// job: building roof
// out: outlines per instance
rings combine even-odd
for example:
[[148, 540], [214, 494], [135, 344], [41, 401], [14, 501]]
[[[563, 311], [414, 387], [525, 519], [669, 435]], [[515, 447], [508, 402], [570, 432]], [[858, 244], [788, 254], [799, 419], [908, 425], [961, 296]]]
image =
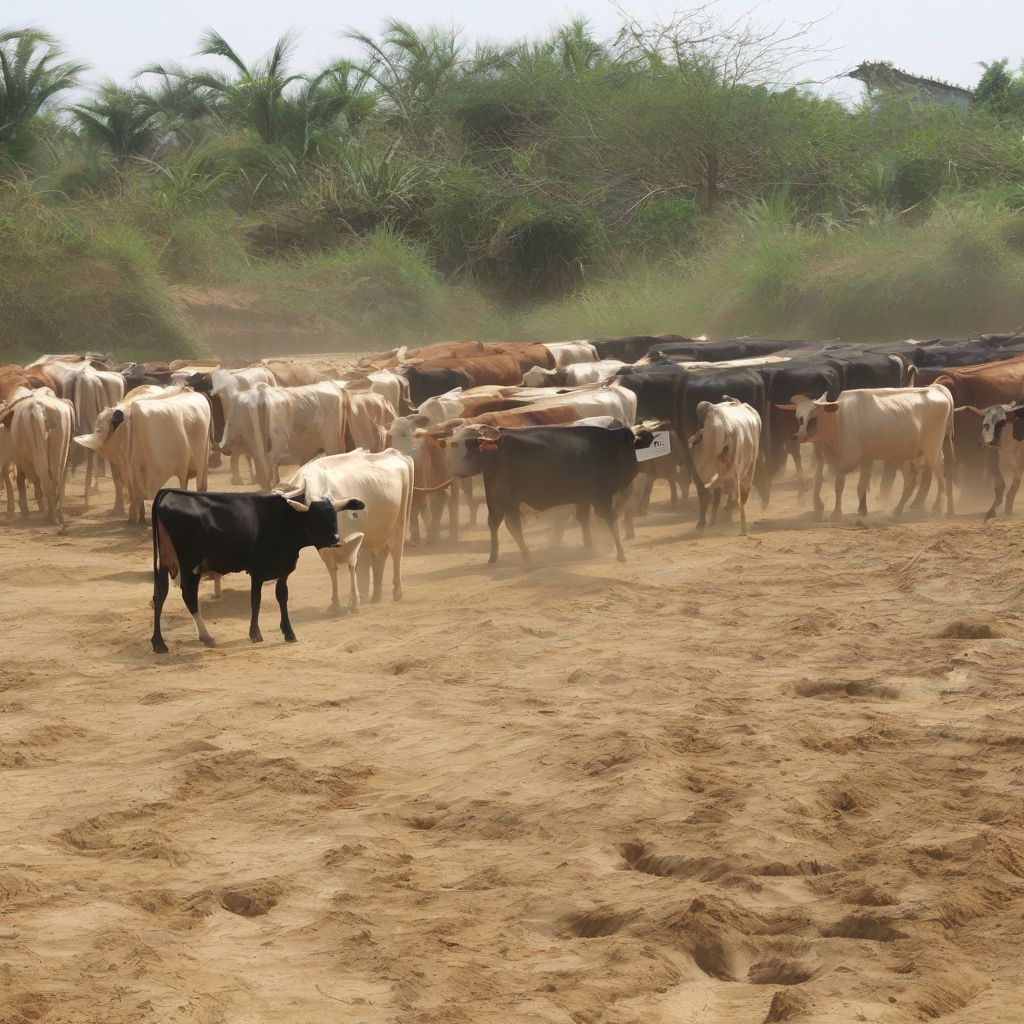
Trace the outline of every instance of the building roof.
[[848, 77], [858, 80], [869, 86], [907, 86], [932, 91], [940, 91], [953, 94], [965, 99], [972, 99], [974, 94], [972, 90], [945, 81], [916, 76], [897, 68], [890, 62], [875, 61], [877, 62], [864, 62], [848, 73]]

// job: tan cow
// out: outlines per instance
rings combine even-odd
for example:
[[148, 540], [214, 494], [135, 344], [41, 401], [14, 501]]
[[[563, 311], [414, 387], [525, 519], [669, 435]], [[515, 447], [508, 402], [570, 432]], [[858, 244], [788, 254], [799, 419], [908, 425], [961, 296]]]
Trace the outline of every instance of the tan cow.
[[257, 481], [262, 490], [269, 491], [280, 481], [279, 466], [287, 462], [300, 465], [319, 454], [334, 455], [344, 450], [349, 395], [333, 382], [324, 382], [296, 387], [275, 387], [262, 382], [236, 395], [229, 419], [226, 409], [225, 436], [229, 443], [220, 449], [224, 454], [232, 455], [234, 444], [240, 443], [253, 455]]
[[[340, 608], [337, 574], [340, 563], [348, 563], [350, 573], [350, 597], [348, 609], [352, 613], [359, 611], [360, 591], [364, 600], [368, 597], [375, 603], [380, 601], [386, 560], [390, 555], [392, 562], [393, 599], [398, 602], [402, 596], [402, 559], [411, 510], [414, 473], [412, 459], [389, 448], [385, 452], [372, 453], [361, 450], [314, 459], [300, 468], [280, 491], [289, 500], [307, 502], [323, 497], [338, 498], [343, 489], [347, 498], [357, 498], [366, 505], [362, 511], [339, 513], [339, 533], [343, 539], [341, 547], [320, 549], [320, 554], [331, 577], [332, 585], [331, 608]], [[358, 561], [359, 587], [356, 582], [356, 569], [345, 547], [346, 532], [362, 533], [362, 543]], [[372, 597], [369, 590], [369, 577], [371, 566], [373, 578]], [[342, 514], [350, 518], [342, 524]]]
[[[205, 396], [181, 387], [164, 388], [145, 386], [132, 390], [115, 408], [106, 410], [98, 417], [96, 430], [91, 434], [74, 438], [77, 443], [100, 453], [120, 470], [127, 490], [129, 522], [145, 523], [145, 500], [151, 500], [168, 479], [176, 477], [180, 488], [186, 488], [189, 477], [195, 475], [197, 490], [207, 490], [212, 427], [210, 405]], [[124, 502], [118, 494], [114, 500]]]
[[387, 437], [389, 429], [397, 417], [397, 410], [383, 395], [367, 391], [368, 392], [347, 392], [349, 403], [347, 422], [346, 447], [351, 449], [360, 448], [370, 452], [381, 452], [387, 447]]
[[33, 390], [21, 389], [14, 392], [0, 417], [0, 422], [10, 433], [10, 444], [16, 469], [20, 511], [24, 516], [29, 514], [26, 492], [26, 480], [32, 481], [41, 497], [48, 521], [55, 523], [63, 530], [65, 524], [63, 504], [71, 440], [74, 428], [74, 408], [70, 401], [59, 398], [47, 387]]
[[952, 514], [952, 444], [954, 405], [949, 390], [943, 385], [933, 384], [923, 388], [881, 388], [848, 390], [840, 393], [836, 402], [828, 402], [826, 394], [816, 401], [797, 395], [792, 404], [779, 407], [795, 411], [798, 423], [797, 441], [814, 443], [816, 451], [814, 490], [814, 509], [820, 517], [824, 507], [820, 495], [824, 465], [826, 461], [836, 474], [834, 518], [842, 514], [841, 503], [846, 474], [855, 469], [861, 470], [858, 484], [859, 514], [867, 514], [866, 496], [873, 461], [893, 462], [901, 465], [904, 475], [904, 489], [893, 515], [901, 516], [917, 475], [918, 462], [924, 460], [939, 484], [934, 511], [939, 512], [945, 482], [947, 513]]
[[719, 403], [700, 402], [695, 410], [701, 428], [689, 441], [695, 470], [706, 488], [712, 491], [711, 525], [715, 523], [723, 490], [736, 494], [740, 517], [741, 536], [747, 536], [745, 508], [758, 462], [762, 418], [752, 406], [733, 399], [727, 399]]

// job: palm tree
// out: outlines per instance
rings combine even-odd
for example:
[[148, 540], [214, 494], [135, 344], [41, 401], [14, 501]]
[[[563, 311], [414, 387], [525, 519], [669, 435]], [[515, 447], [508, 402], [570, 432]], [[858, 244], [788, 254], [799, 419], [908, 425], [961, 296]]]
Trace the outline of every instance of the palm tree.
[[296, 43], [296, 35], [290, 31], [280, 37], [269, 55], [250, 65], [241, 58], [222, 35], [211, 29], [206, 31], [200, 39], [199, 55], [224, 57], [233, 67], [236, 74], [232, 77], [214, 72], [200, 72], [191, 76], [194, 85], [209, 92], [222, 101], [233, 119], [257, 132], [263, 142], [272, 145], [281, 142], [284, 126], [285, 91], [291, 84], [300, 80], [303, 76], [287, 74], [287, 67]]
[[397, 20], [388, 20], [380, 40], [356, 31], [346, 32], [346, 37], [360, 43], [366, 52], [366, 62], [356, 66], [376, 85], [393, 109], [406, 130], [416, 133], [428, 126], [425, 120], [431, 111], [435, 100], [444, 87], [458, 78], [467, 65], [457, 30], [431, 27], [421, 33], [408, 24]]
[[99, 87], [96, 98], [71, 108], [83, 136], [93, 143], [109, 150], [116, 159], [125, 160], [130, 157], [146, 155], [156, 143], [159, 133], [157, 120], [158, 112], [151, 97], [139, 90], [122, 88], [112, 82], [106, 82]]
[[87, 68], [84, 63], [62, 60], [63, 52], [53, 37], [43, 31], [27, 28], [0, 31], [0, 147], [15, 155], [21, 155], [27, 147], [25, 137], [28, 127], [47, 103], [60, 93], [76, 86], [80, 74]]

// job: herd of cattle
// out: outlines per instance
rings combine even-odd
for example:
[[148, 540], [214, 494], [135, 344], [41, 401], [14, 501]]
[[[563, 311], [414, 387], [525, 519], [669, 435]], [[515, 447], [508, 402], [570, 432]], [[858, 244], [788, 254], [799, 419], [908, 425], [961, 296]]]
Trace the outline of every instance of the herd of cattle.
[[[114, 486], [114, 513], [141, 524], [150, 500], [154, 566], [154, 651], [166, 652], [159, 619], [171, 576], [177, 579], [202, 641], [212, 642], [199, 610], [198, 581], [244, 570], [252, 576], [250, 639], [261, 640], [258, 619], [262, 583], [274, 578], [284, 638], [294, 640], [287, 610], [287, 581], [303, 546], [317, 547], [332, 579], [332, 606], [339, 607], [338, 569], [347, 565], [350, 577], [349, 609], [355, 611], [363, 594], [379, 601], [387, 558], [392, 560], [393, 596], [402, 597], [401, 558], [406, 541], [437, 540], [447, 511], [450, 536], [458, 538], [462, 497], [476, 520], [473, 478], [482, 477], [494, 563], [503, 522], [528, 560], [520, 510], [573, 507], [589, 548], [591, 511], [607, 525], [620, 560], [625, 559], [618, 523], [633, 537], [633, 517], [644, 513], [656, 478], [669, 482], [673, 504], [693, 486], [698, 498], [698, 529], [715, 520], [723, 492], [738, 508], [741, 532], [746, 533], [746, 499], [754, 486], [767, 505], [773, 482], [791, 458], [802, 489], [805, 484], [801, 445], [812, 446], [814, 508], [820, 516], [824, 467], [835, 473], [835, 515], [841, 514], [845, 475], [857, 469], [859, 510], [864, 515], [873, 465], [881, 462], [883, 495], [899, 471], [904, 483], [894, 514], [901, 515], [916, 486], [915, 507], [923, 505], [934, 480], [936, 508], [952, 512], [954, 479], [962, 494], [995, 481], [990, 517], [1002, 501], [1010, 514], [1024, 466], [1024, 333], [870, 346], [744, 338], [718, 342], [670, 336], [520, 344], [443, 343], [345, 361], [325, 356], [267, 360], [238, 369], [207, 362], [116, 365], [97, 354], [46, 356], [27, 366], [0, 366], [0, 471], [10, 515], [17, 506], [28, 515], [27, 484], [50, 521], [64, 527], [64, 495], [71, 468], [84, 464], [84, 506], [108, 467]], [[256, 493], [207, 493], [208, 471], [228, 457], [233, 483], [242, 484], [243, 459]], [[282, 482], [281, 466], [299, 467]]]

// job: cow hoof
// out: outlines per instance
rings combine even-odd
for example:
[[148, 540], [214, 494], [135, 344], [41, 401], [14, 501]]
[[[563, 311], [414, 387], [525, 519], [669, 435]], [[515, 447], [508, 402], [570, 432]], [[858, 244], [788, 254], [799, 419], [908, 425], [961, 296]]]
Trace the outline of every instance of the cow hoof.
[[160, 655], [168, 654], [168, 648], [166, 644], [162, 642], [153, 642], [153, 653]]
[[623, 554], [616, 556], [618, 562], [623, 563], [625, 563], [627, 560], [626, 556]]
[[293, 634], [289, 635], [285, 635], [284, 639], [286, 643], [297, 643], [297, 637]]
[[208, 648], [212, 648], [216, 647], [216, 641], [212, 638], [202, 639], [203, 645]]
[[263, 643], [263, 638], [261, 634], [257, 633], [258, 634], [250, 634], [250, 639], [252, 643]]

